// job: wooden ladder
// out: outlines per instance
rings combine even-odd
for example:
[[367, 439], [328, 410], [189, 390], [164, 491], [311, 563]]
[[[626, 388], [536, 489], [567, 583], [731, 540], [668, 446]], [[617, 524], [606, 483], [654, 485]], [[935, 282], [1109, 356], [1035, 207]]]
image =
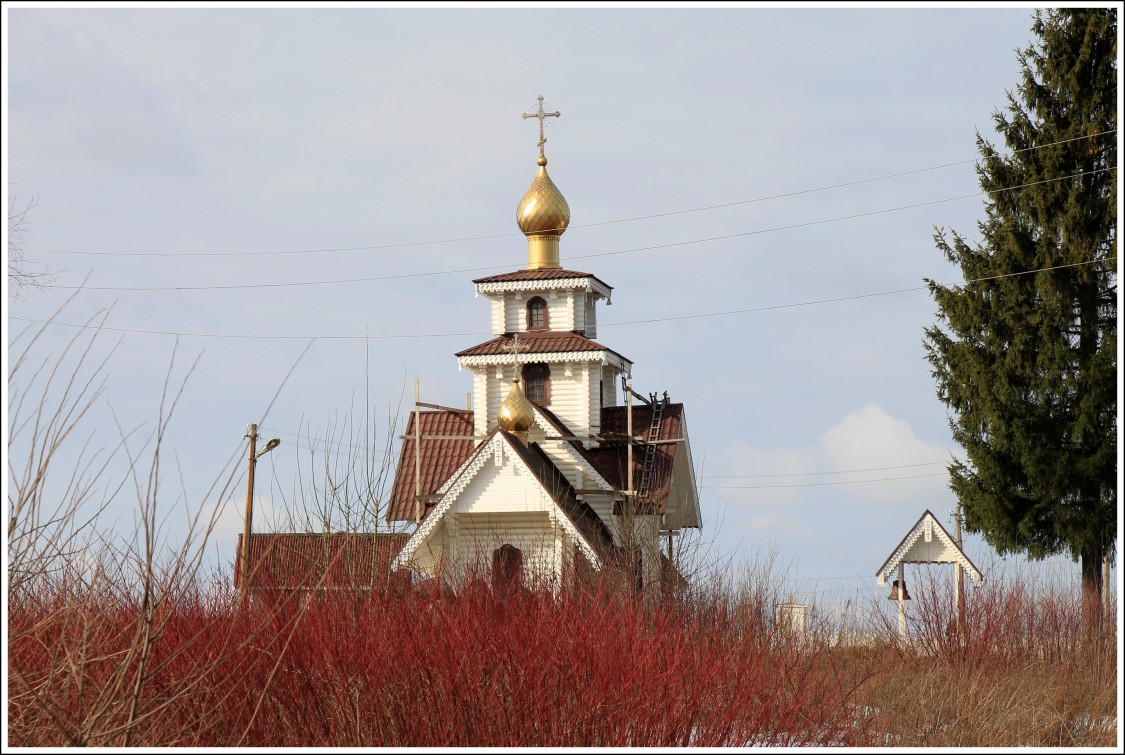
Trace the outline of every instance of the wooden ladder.
[[662, 400], [653, 392], [650, 396], [651, 420], [648, 434], [645, 444], [645, 453], [640, 482], [637, 493], [637, 501], [642, 502], [648, 501], [651, 495], [656, 457], [656, 443], [660, 438], [663, 413], [667, 400]]

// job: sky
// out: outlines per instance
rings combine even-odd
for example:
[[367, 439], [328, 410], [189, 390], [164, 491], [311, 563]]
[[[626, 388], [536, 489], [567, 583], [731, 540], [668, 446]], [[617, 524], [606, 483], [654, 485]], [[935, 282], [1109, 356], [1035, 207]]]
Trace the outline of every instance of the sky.
[[[927, 508], [953, 530], [945, 464], [958, 452], [923, 349], [923, 331], [937, 316], [923, 280], [961, 281], [933, 243], [938, 228], [975, 240], [984, 207], [973, 165], [977, 134], [1002, 146], [991, 120], [1020, 77], [1016, 51], [1031, 42], [1030, 6], [549, 7], [51, 6], [12, 3], [5, 8], [5, 200], [35, 201], [20, 242], [35, 266], [54, 275], [50, 287], [5, 295], [9, 367], [22, 354], [46, 359], [91, 333], [71, 327], [105, 316], [91, 353], [106, 358], [106, 386], [62, 452], [61, 468], [84, 446], [109, 456], [103, 489], [116, 492], [100, 522], [130, 536], [139, 506], [119, 439], [140, 457], [170, 399], [184, 385], [162, 437], [158, 506], [169, 542], [175, 542], [189, 511], [218, 511], [210, 558], [228, 567], [244, 520], [246, 428], [253, 421], [282, 444], [257, 464], [254, 530], [285, 529], [303, 510], [319, 523], [309, 487], [368, 447], [396, 453], [417, 378], [423, 402], [463, 407], [472, 382], [452, 354], [489, 338], [488, 301], [475, 297], [471, 279], [525, 267], [526, 241], [515, 225], [515, 208], [536, 171], [536, 96], [562, 115], [545, 126], [550, 175], [569, 203], [572, 223], [559, 244], [563, 267], [592, 273], [614, 287], [611, 307], [600, 307], [598, 341], [633, 360], [633, 387], [684, 402], [705, 520], [695, 551], [736, 571], [766, 559], [800, 600], [875, 595], [875, 572]], [[998, 558], [979, 536], [966, 535], [966, 551], [989, 578], [1023, 557]], [[1077, 582], [1077, 565], [1059, 557], [1025, 567], [1038, 578]], [[43, 383], [25, 368], [9, 383], [6, 401]]]

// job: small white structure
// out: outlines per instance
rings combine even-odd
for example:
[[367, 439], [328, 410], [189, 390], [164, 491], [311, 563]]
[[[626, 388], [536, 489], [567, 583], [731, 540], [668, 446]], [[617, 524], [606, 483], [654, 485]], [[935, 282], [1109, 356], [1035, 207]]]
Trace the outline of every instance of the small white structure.
[[791, 594], [788, 603], [780, 603], [775, 605], [775, 624], [779, 630], [795, 634], [802, 635], [807, 631], [808, 604], [796, 604]]
[[982, 574], [931, 512], [927, 509], [876, 573], [878, 586], [885, 586], [887, 579], [897, 572], [896, 589], [892, 596], [898, 601], [898, 624], [900, 636], [905, 636], [905, 600], [909, 598], [905, 587], [904, 568], [905, 563], [926, 564], [953, 564], [954, 568], [968, 574], [975, 584], [979, 584], [983, 578]]

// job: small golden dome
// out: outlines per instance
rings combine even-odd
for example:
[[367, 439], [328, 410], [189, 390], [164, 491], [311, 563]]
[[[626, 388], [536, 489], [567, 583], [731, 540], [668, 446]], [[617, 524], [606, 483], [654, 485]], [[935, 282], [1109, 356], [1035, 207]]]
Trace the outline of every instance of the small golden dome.
[[519, 385], [519, 379], [518, 374], [513, 380], [512, 388], [502, 404], [498, 416], [498, 423], [502, 429], [512, 433], [527, 433], [534, 421], [534, 409], [523, 393]]
[[569, 224], [570, 212], [566, 200], [547, 174], [546, 168], [547, 160], [542, 154], [537, 161], [539, 168], [537, 175], [519, 203], [517, 210], [517, 223], [521, 231], [526, 235], [561, 235]]

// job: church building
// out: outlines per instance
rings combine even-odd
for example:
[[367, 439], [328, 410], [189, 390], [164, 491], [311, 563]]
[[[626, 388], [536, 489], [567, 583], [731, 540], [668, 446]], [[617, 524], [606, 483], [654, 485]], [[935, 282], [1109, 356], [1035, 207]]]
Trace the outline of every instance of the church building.
[[633, 364], [624, 353], [628, 344], [604, 345], [598, 340], [599, 305], [610, 303], [613, 288], [595, 275], [562, 267], [559, 242], [571, 219], [568, 204], [547, 173], [543, 121], [560, 113], [545, 113], [541, 96], [537, 112], [523, 115], [539, 119], [538, 172], [517, 206], [517, 224], [529, 242], [526, 268], [474, 280], [476, 294], [488, 300], [492, 338], [457, 352], [458, 366], [473, 375], [471, 410], [416, 403], [404, 435], [387, 516], [388, 521], [417, 525], [390, 566], [440, 578], [455, 589], [460, 580], [482, 576], [536, 588], [557, 589], [576, 580], [609, 576], [644, 590], [679, 579], [671, 543], [686, 528], [701, 528], [700, 508], [683, 404], [670, 402], [667, 393], [643, 396], [632, 389]]

